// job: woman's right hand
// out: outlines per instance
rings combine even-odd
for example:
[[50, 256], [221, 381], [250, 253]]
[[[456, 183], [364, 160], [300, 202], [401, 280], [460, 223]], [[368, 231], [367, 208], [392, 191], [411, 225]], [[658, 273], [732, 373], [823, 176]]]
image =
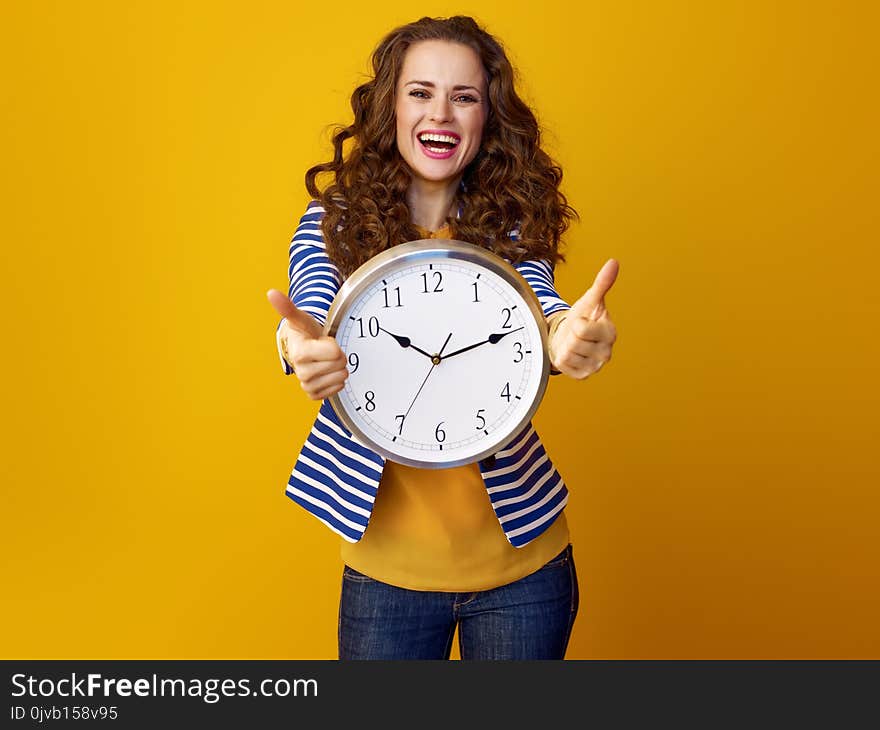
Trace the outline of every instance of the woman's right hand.
[[341, 391], [349, 374], [345, 355], [334, 338], [322, 335], [322, 328], [312, 316], [296, 307], [284, 293], [271, 288], [267, 293], [267, 297], [274, 308], [284, 319], [279, 334], [286, 359], [298, 378], [303, 389], [312, 400], [321, 400]]

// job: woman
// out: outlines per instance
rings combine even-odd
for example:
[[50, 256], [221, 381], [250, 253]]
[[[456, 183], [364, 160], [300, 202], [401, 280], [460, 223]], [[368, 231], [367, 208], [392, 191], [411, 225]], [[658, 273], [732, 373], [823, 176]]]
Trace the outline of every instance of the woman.
[[[345, 355], [333, 339], [320, 334], [334, 296], [345, 277], [369, 258], [401, 242], [434, 237], [461, 240], [481, 245], [514, 264], [536, 291], [548, 321], [550, 358], [554, 371], [583, 380], [609, 360], [616, 333], [603, 301], [617, 274], [617, 262], [609, 260], [581, 299], [570, 307], [553, 290], [553, 266], [563, 258], [558, 249], [561, 237], [575, 213], [559, 190], [561, 171], [540, 147], [536, 118], [515, 92], [513, 70], [499, 43], [468, 17], [425, 18], [390, 32], [373, 53], [374, 78], [356, 89], [352, 97], [354, 122], [334, 135], [334, 160], [309, 169], [305, 181], [312, 200], [290, 245], [290, 296], [272, 289], [268, 298], [283, 317], [276, 333], [285, 373], [295, 372], [308, 396], [319, 401], [341, 390], [348, 375]], [[462, 659], [563, 659], [578, 605], [577, 580], [564, 510], [568, 491], [531, 426], [497, 454], [479, 463], [445, 470], [421, 470], [385, 461], [350, 439], [326, 400], [288, 482], [287, 495], [342, 535], [343, 579], [339, 618], [340, 659], [447, 659], [457, 625]], [[537, 505], [532, 522], [514, 536], [487, 500], [487, 478], [504, 488], [515, 483]], [[355, 479], [366, 500], [369, 529], [353, 533], [343, 528], [348, 503], [316, 478]], [[316, 183], [321, 174], [332, 175], [323, 190]]]

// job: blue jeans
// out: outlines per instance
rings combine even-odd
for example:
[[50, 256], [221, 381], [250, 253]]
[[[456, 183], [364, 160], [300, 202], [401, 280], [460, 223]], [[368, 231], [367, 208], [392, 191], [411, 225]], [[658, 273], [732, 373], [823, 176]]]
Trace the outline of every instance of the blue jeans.
[[463, 593], [408, 590], [383, 583], [345, 566], [343, 573], [338, 640], [340, 659], [417, 660], [448, 659], [456, 626], [459, 630], [460, 655], [463, 660], [514, 660], [563, 659], [578, 608], [578, 587], [571, 544], [557, 556], [535, 572], [517, 581], [491, 590]]

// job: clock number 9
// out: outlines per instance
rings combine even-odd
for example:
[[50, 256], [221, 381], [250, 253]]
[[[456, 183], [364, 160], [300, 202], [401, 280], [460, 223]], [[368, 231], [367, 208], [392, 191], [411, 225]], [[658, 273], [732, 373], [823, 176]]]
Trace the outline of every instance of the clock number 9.
[[357, 353], [351, 353], [348, 358], [348, 362], [351, 367], [351, 373], [356, 372], [359, 366], [359, 358]]
[[[369, 317], [367, 330], [372, 337], [377, 337], [379, 333], [380, 329], [379, 323], [377, 317]], [[365, 338], [363, 322], [363, 318], [357, 318], [356, 320], [359, 326], [360, 333], [359, 338]]]

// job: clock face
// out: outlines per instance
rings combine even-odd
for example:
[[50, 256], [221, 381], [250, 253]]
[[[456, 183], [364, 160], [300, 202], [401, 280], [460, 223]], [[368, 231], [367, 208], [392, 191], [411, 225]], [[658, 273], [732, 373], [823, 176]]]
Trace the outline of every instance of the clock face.
[[356, 438], [387, 458], [408, 465], [435, 468], [448, 467], [476, 461], [498, 450], [523, 428], [536, 409], [546, 387], [549, 365], [545, 352], [546, 333], [542, 310], [531, 288], [511, 266], [478, 247], [454, 241], [427, 240], [404, 244], [377, 256], [351, 275], [334, 302], [325, 331], [334, 336], [347, 357], [349, 376], [342, 391], [330, 398], [335, 410]]

